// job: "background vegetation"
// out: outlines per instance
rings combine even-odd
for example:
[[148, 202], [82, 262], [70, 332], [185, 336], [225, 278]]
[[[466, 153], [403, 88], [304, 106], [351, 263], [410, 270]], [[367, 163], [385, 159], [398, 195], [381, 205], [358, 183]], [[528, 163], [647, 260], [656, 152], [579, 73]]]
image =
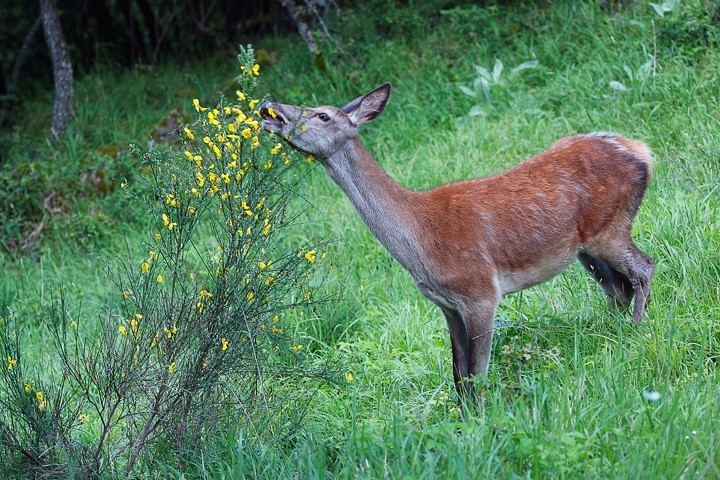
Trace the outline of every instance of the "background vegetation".
[[[638, 327], [609, 310], [595, 283], [576, 265], [550, 283], [504, 298], [499, 310], [484, 411], [461, 419], [454, 396], [448, 335], [439, 311], [417, 293], [410, 278], [368, 233], [346, 199], [314, 162], [298, 161], [293, 174], [303, 177], [296, 205], [300, 223], [284, 234], [289, 245], [327, 243], [328, 271], [322, 289], [335, 300], [294, 312], [285, 323], [309, 364], [333, 364], [333, 382], [318, 382], [300, 430], [289, 436], [260, 435], [241, 426], [217, 433], [188, 462], [160, 453], [137, 474], [162, 478], [168, 471], [206, 478], [489, 478], [646, 478], [720, 478], [720, 211], [718, 189], [720, 174], [720, 57], [717, 1], [667, 1], [655, 3], [616, 2], [489, 3], [483, 7], [451, 2], [404, 6], [393, 2], [365, 2], [362, 9], [346, 4], [340, 18], [328, 21], [337, 44], [326, 41], [323, 68], [296, 37], [270, 36], [254, 39], [261, 72], [257, 93], [286, 103], [339, 105], [388, 80], [394, 88], [387, 110], [360, 135], [392, 177], [411, 188], [424, 189], [449, 181], [495, 174], [542, 150], [563, 135], [607, 129], [648, 142], [657, 159], [653, 180], [635, 224], [634, 238], [658, 263], [647, 319]], [[51, 148], [44, 139], [51, 117], [52, 94], [39, 90], [21, 100], [10, 127], [3, 130], [2, 207], [3, 276], [0, 285], [1, 308], [22, 323], [21, 340], [39, 362], [49, 357], [45, 320], [62, 286], [72, 318], [95, 319], [110, 291], [102, 259], [113, 259], [150, 227], [143, 208], [118, 187], [147, 175], [128, 148], [179, 124], [197, 97], [204, 106], [235, 92], [235, 48], [143, 67], [99, 66], [76, 79], [75, 116], [65, 139]], [[537, 64], [511, 75], [512, 69], [530, 60]]]

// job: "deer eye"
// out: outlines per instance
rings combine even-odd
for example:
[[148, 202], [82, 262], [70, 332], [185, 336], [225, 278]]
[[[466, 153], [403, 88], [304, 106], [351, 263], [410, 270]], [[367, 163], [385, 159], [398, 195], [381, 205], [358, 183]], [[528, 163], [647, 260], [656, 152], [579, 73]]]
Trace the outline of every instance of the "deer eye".
[[319, 113], [317, 116], [319, 117], [321, 121], [326, 122], [330, 120], [330, 117], [325, 113]]

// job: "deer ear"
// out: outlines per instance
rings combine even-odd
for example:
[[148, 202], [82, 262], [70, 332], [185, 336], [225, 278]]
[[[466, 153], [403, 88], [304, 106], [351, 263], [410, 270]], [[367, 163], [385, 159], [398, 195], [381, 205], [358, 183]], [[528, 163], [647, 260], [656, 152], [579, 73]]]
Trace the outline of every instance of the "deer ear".
[[359, 126], [375, 119], [383, 110], [389, 97], [391, 87], [390, 83], [386, 83], [367, 94], [356, 99], [341, 108], [341, 111], [347, 114], [354, 125]]

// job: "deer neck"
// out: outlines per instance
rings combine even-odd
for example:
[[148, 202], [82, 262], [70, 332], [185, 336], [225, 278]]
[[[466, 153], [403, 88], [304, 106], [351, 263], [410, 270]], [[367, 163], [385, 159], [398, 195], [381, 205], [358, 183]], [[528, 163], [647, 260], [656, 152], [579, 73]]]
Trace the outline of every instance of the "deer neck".
[[418, 228], [413, 214], [417, 193], [406, 189], [392, 179], [387, 174], [362, 144], [357, 136], [323, 163], [330, 178], [343, 190], [370, 231], [405, 268], [413, 272], [419, 261]]

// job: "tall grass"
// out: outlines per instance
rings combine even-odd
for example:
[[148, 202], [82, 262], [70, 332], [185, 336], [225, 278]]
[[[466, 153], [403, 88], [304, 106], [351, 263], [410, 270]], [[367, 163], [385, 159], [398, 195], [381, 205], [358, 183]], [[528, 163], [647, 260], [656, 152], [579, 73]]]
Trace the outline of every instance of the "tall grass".
[[[482, 9], [468, 7], [438, 17], [418, 35], [367, 35], [353, 44], [349, 56], [330, 62], [328, 73], [308, 69], [309, 57], [298, 43], [280, 39], [266, 41], [264, 47], [278, 53], [278, 61], [263, 68], [263, 87], [273, 98], [288, 103], [341, 105], [386, 80], [394, 85], [385, 113], [361, 132], [362, 139], [390, 175], [411, 189], [424, 189], [450, 181], [496, 174], [543, 150], [560, 136], [605, 129], [648, 142], [656, 156], [655, 174], [635, 224], [635, 241], [658, 262], [645, 322], [638, 326], [608, 308], [600, 290], [578, 265], [546, 284], [504, 298], [499, 309], [484, 408], [474, 415], [460, 415], [452, 382], [449, 338], [440, 312], [417, 292], [410, 278], [369, 234], [342, 193], [316, 164], [308, 164], [305, 197], [314, 208], [305, 212], [306, 223], [289, 234], [316, 242], [328, 241], [328, 256], [333, 264], [325, 287], [339, 299], [295, 316], [296, 333], [316, 362], [336, 362], [342, 373], [336, 384], [319, 389], [302, 432], [293, 438], [263, 444], [240, 429], [214, 439], [212, 458], [197, 458], [197, 476], [213, 478], [720, 478], [720, 206], [718, 201], [720, 172], [719, 63], [716, 27], [702, 23], [705, 1], [684, 1], [678, 14], [661, 18], [644, 1], [618, 13], [605, 13], [589, 2], [564, 2], [548, 8], [518, 3]], [[92, 256], [59, 240], [48, 243], [42, 263], [29, 260], [5, 264], [8, 273], [0, 285], [3, 305], [24, 312], [30, 325], [39, 317], [46, 285], [70, 282], [85, 306], [103, 295]], [[476, 65], [490, 66], [497, 57], [508, 66], [533, 58], [540, 66], [498, 88], [485, 116], [472, 117], [467, 114], [478, 100], [464, 95], [457, 86], [473, 84]], [[626, 70], [635, 71], [652, 59], [650, 75], [631, 79]], [[611, 88], [610, 81], [621, 82], [627, 90]], [[119, 112], [114, 124], [130, 121]], [[167, 79], [182, 77], [177, 71], [169, 71]], [[699, 24], [708, 37], [697, 37]], [[695, 48], [704, 40], [710, 48]]]

